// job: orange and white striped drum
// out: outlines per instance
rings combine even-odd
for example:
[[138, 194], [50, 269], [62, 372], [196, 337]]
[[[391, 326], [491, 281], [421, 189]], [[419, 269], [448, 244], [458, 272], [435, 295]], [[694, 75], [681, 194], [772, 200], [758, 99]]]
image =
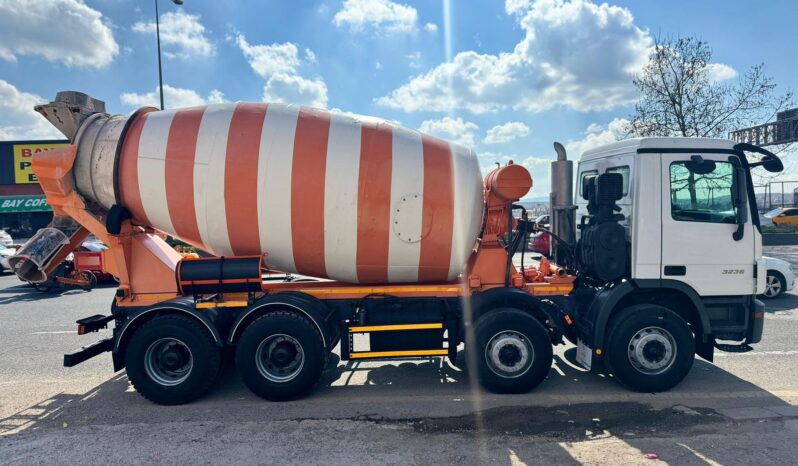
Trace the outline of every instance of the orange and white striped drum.
[[[479, 235], [484, 207], [482, 182], [477, 158], [471, 150], [381, 120], [282, 104], [232, 103], [163, 111], [143, 109], [133, 115], [119, 137], [116, 201], [130, 210], [134, 219], [220, 256], [266, 254], [266, 264], [277, 270], [354, 283], [388, 283], [454, 281], [463, 270]], [[94, 152], [83, 142], [79, 141], [79, 152]], [[114, 180], [92, 180], [91, 185], [106, 185]], [[103, 124], [97, 119], [86, 124]]]

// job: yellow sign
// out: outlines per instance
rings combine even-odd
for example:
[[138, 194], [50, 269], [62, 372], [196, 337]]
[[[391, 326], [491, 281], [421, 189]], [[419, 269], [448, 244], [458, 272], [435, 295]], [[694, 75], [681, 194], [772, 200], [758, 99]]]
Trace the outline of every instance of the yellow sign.
[[32, 164], [33, 156], [37, 153], [69, 145], [67, 144], [19, 144], [13, 146], [15, 183], [19, 184], [38, 183], [38, 179], [32, 170]]

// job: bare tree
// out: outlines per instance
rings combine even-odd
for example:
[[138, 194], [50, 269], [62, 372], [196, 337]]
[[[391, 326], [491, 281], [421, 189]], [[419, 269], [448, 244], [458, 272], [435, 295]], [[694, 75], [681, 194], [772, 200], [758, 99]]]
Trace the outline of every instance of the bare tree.
[[[765, 64], [754, 65], [735, 80], [723, 79], [722, 72], [732, 71], [712, 62], [712, 51], [708, 43], [695, 37], [680, 38], [658, 37], [649, 56], [649, 61], [641, 73], [632, 80], [641, 95], [627, 129], [629, 136], [671, 136], [728, 138], [731, 131], [774, 120], [776, 113], [794, 104], [792, 91], [777, 96], [775, 80], [765, 74]], [[780, 176], [759, 170], [754, 173], [757, 184], [766, 184]], [[687, 184], [692, 203], [696, 204], [695, 181], [691, 173]], [[784, 152], [790, 144], [769, 148], [776, 153]]]
[[728, 137], [730, 131], [768, 121], [792, 102], [793, 94], [789, 91], [782, 95], [776, 95], [776, 85], [773, 79], [765, 74], [764, 64], [754, 65], [734, 82], [723, 78], [722, 73], [731, 71], [720, 65], [712, 63], [712, 52], [708, 43], [694, 37], [680, 38], [657, 38], [647, 64], [641, 74], [635, 77], [633, 82], [641, 94], [628, 128], [632, 136]]

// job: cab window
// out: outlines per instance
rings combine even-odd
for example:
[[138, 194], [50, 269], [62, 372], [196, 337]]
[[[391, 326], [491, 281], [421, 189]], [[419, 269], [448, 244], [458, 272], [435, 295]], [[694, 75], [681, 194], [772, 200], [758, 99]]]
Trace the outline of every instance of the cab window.
[[628, 196], [629, 192], [630, 166], [619, 166], [605, 169], [605, 173], [618, 173], [622, 175], [623, 181], [623, 197]]
[[714, 168], [710, 171], [704, 170], [700, 173], [688, 169], [689, 162], [675, 162], [670, 165], [670, 179], [672, 218], [678, 221], [707, 222], [736, 224], [736, 213], [732, 198], [732, 190], [734, 186], [734, 172], [732, 164], [728, 162], [714, 162]]
[[579, 179], [579, 183], [577, 192], [579, 193], [579, 196], [581, 196], [582, 188], [584, 184], [585, 179], [591, 176], [595, 176], [599, 174], [597, 170], [588, 170], [583, 172], [582, 172]]

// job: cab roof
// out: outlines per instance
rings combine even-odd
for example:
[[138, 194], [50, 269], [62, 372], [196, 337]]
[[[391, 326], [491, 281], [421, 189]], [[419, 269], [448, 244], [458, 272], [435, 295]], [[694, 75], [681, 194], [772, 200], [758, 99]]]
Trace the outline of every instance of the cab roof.
[[670, 137], [647, 137], [643, 138], [634, 138], [616, 142], [588, 150], [581, 155], [580, 161], [587, 161], [617, 155], [629, 153], [635, 153], [640, 149], [666, 149], [670, 150], [675, 149], [695, 149], [698, 151], [706, 149], [733, 149], [735, 142], [726, 139], [706, 138]]

